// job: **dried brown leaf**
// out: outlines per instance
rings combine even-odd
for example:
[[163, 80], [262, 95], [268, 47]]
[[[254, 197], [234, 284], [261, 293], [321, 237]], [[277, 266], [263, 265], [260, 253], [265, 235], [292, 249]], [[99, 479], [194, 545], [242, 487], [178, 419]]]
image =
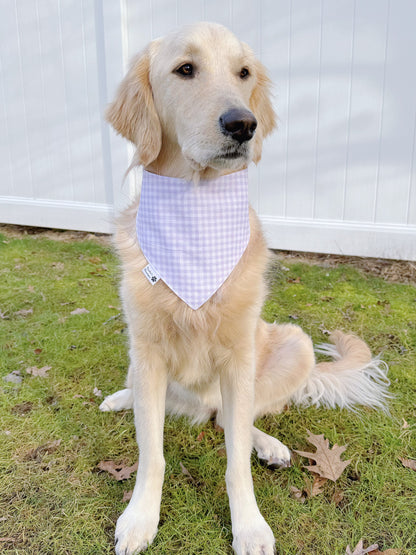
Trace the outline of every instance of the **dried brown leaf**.
[[315, 476], [312, 484], [310, 488], [310, 492], [308, 494], [309, 497], [314, 497], [322, 493], [323, 493], [323, 486], [327, 481], [329, 479], [319, 476]]
[[312, 444], [317, 448], [315, 453], [306, 452], [295, 450], [295, 452], [304, 457], [314, 460], [317, 464], [313, 465], [305, 466], [310, 472], [317, 474], [321, 477], [335, 482], [340, 476], [346, 467], [350, 464], [351, 460], [343, 461], [340, 456], [346, 450], [346, 446], [339, 446], [336, 444], [330, 449], [328, 439], [325, 439], [323, 434], [319, 435], [312, 434], [312, 433], [308, 431], [308, 442]]
[[196, 440], [199, 442], [201, 442], [205, 435], [205, 432], [203, 431], [202, 430], [198, 436], [197, 436]]
[[306, 495], [305, 490], [301, 490], [297, 488], [294, 486], [290, 486], [290, 490], [292, 497], [301, 503], [304, 503], [306, 500]]
[[87, 309], [83, 308], [78, 308], [70, 312], [71, 315], [76, 315], [87, 314], [90, 312]]
[[411, 459], [407, 459], [399, 457], [399, 459], [404, 467], [408, 468], [412, 470], [416, 471], [416, 460]]
[[336, 490], [333, 496], [332, 497], [332, 502], [336, 505], [334, 506], [339, 506], [342, 501], [343, 501], [344, 497], [344, 492], [343, 492], [340, 490]]
[[31, 375], [35, 377], [48, 377], [48, 371], [53, 367], [49, 366], [45, 366], [41, 368], [37, 368], [35, 365], [34, 367], [30, 367], [26, 369], [26, 372]]
[[351, 547], [347, 546], [345, 555], [364, 555], [368, 554], [373, 551], [378, 549], [378, 545], [374, 544], [369, 547], [365, 549], [363, 547], [363, 541], [361, 538], [360, 540], [355, 548], [353, 552], [351, 552]]
[[388, 549], [384, 551], [381, 551], [377, 548], [376, 550], [369, 552], [368, 551], [368, 555], [381, 555], [379, 554], [388, 555], [400, 555], [401, 550], [399, 549]]
[[33, 314], [33, 308], [29, 308], [31, 309], [22, 309], [16, 312], [15, 311], [15, 315], [19, 315], [24, 317], [28, 315]]
[[126, 502], [130, 501], [133, 493], [133, 490], [129, 490], [131, 491], [125, 491], [123, 495], [122, 502]]
[[195, 482], [195, 480], [187, 468], [180, 462], [180, 465], [182, 473], [183, 474], [189, 478], [192, 482]]
[[111, 460], [109, 461], [102, 461], [96, 466], [101, 470], [107, 472], [111, 475], [118, 481], [129, 479], [132, 473], [138, 469], [138, 462], [131, 466], [126, 466], [124, 463], [118, 464]]

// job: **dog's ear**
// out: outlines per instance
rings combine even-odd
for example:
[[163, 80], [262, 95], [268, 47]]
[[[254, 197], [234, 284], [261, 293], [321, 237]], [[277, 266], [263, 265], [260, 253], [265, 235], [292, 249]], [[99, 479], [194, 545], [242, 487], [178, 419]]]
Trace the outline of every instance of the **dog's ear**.
[[276, 115], [273, 108], [271, 97], [271, 81], [267, 75], [265, 67], [257, 59], [256, 64], [256, 84], [251, 95], [250, 102], [250, 108], [257, 119], [258, 125], [254, 138], [253, 161], [257, 163], [261, 160], [262, 145], [264, 138], [271, 133], [276, 126]]
[[133, 59], [131, 67], [119, 86], [115, 99], [108, 107], [106, 111], [106, 118], [116, 131], [132, 142], [137, 146], [137, 159], [140, 164], [146, 166], [156, 159], [160, 151], [162, 138], [161, 125], [155, 108], [149, 76], [150, 62], [150, 50], [148, 48]]

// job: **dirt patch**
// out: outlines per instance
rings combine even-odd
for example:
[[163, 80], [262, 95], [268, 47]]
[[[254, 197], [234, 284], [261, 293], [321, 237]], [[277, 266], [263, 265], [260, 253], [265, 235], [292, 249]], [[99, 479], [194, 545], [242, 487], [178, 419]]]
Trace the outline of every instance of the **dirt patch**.
[[73, 242], [92, 241], [104, 246], [111, 245], [111, 236], [112, 235], [79, 231], [67, 230], [58, 230], [46, 228], [4, 224], [0, 224], [0, 233], [10, 238], [23, 238], [27, 236], [49, 239], [69, 243]]
[[353, 256], [348, 256], [312, 253], [281, 251], [273, 251], [279, 261], [299, 262], [331, 268], [344, 264], [352, 266], [370, 275], [382, 278], [391, 282], [416, 284], [416, 262], [375, 258], [365, 258]]

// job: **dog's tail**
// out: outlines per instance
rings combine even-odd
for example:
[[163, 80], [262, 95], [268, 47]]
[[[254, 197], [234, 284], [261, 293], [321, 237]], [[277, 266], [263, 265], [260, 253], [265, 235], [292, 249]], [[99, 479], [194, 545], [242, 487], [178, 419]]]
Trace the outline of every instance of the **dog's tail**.
[[296, 404], [303, 405], [325, 406], [331, 408], [339, 407], [353, 410], [356, 405], [366, 406], [387, 411], [387, 402], [392, 396], [388, 390], [390, 382], [387, 377], [388, 367], [386, 363], [378, 357], [373, 358], [369, 349], [365, 342], [353, 335], [347, 335], [340, 331], [334, 331], [330, 337], [331, 343], [320, 344], [315, 348], [315, 352], [326, 355], [332, 358], [332, 362], [320, 362], [315, 365], [307, 382], [292, 396], [291, 401]]

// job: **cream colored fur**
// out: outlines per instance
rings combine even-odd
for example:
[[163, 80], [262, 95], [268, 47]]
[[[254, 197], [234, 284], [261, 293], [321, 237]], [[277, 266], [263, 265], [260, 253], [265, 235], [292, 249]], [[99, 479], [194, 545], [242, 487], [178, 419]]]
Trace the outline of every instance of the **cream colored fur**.
[[[164, 413], [185, 414], [199, 422], [215, 414], [218, 422], [224, 427], [227, 452], [226, 484], [230, 502], [234, 551], [240, 555], [271, 555], [274, 551], [273, 533], [259, 511], [255, 499], [250, 469], [250, 454], [254, 445], [259, 457], [273, 465], [286, 466], [290, 461], [290, 452], [283, 444], [253, 427], [254, 419], [268, 412], [277, 412], [302, 390], [299, 402], [316, 402], [308, 388], [312, 374], [316, 383], [324, 373], [330, 374], [337, 370], [336, 365], [316, 366], [311, 340], [298, 326], [265, 324], [259, 317], [266, 290], [263, 277], [269, 255], [256, 213], [250, 211], [250, 242], [239, 263], [219, 291], [198, 310], [192, 310], [161, 281], [151, 286], [141, 272], [147, 264], [136, 238], [135, 227], [138, 201], [118, 219], [115, 240], [122, 264], [121, 296], [129, 331], [131, 364], [128, 373], [127, 388], [106, 398], [101, 406], [101, 410], [119, 410], [133, 407], [140, 454], [136, 485], [130, 503], [118, 521], [116, 529], [116, 554], [130, 555], [143, 550], [152, 542], [157, 530], [164, 470], [163, 443]], [[262, 142], [275, 126], [275, 116], [270, 99], [269, 82], [264, 69], [249, 48], [222, 26], [204, 23], [194, 25], [153, 42], [134, 61], [107, 113], [108, 119], [116, 130], [137, 146], [135, 163], [144, 165], [151, 172], [198, 181], [241, 169], [260, 159]], [[224, 154], [237, 146], [221, 132], [218, 123], [221, 114], [233, 108], [250, 110], [258, 120], [255, 137], [239, 148], [239, 156], [229, 159]], [[335, 339], [343, 347], [341, 375], [353, 360], [352, 371], [357, 374], [372, 358], [363, 341], [339, 333]], [[193, 78], [183, 78], [174, 70], [191, 62], [195, 71]], [[356, 401], [353, 390], [343, 393], [351, 406]], [[381, 402], [386, 391], [382, 383], [375, 398]], [[243, 79], [240, 74], [243, 67], [249, 70], [249, 76]], [[372, 375], [366, 377], [368, 390], [372, 387]], [[325, 402], [325, 392], [318, 388], [321, 401]]]

